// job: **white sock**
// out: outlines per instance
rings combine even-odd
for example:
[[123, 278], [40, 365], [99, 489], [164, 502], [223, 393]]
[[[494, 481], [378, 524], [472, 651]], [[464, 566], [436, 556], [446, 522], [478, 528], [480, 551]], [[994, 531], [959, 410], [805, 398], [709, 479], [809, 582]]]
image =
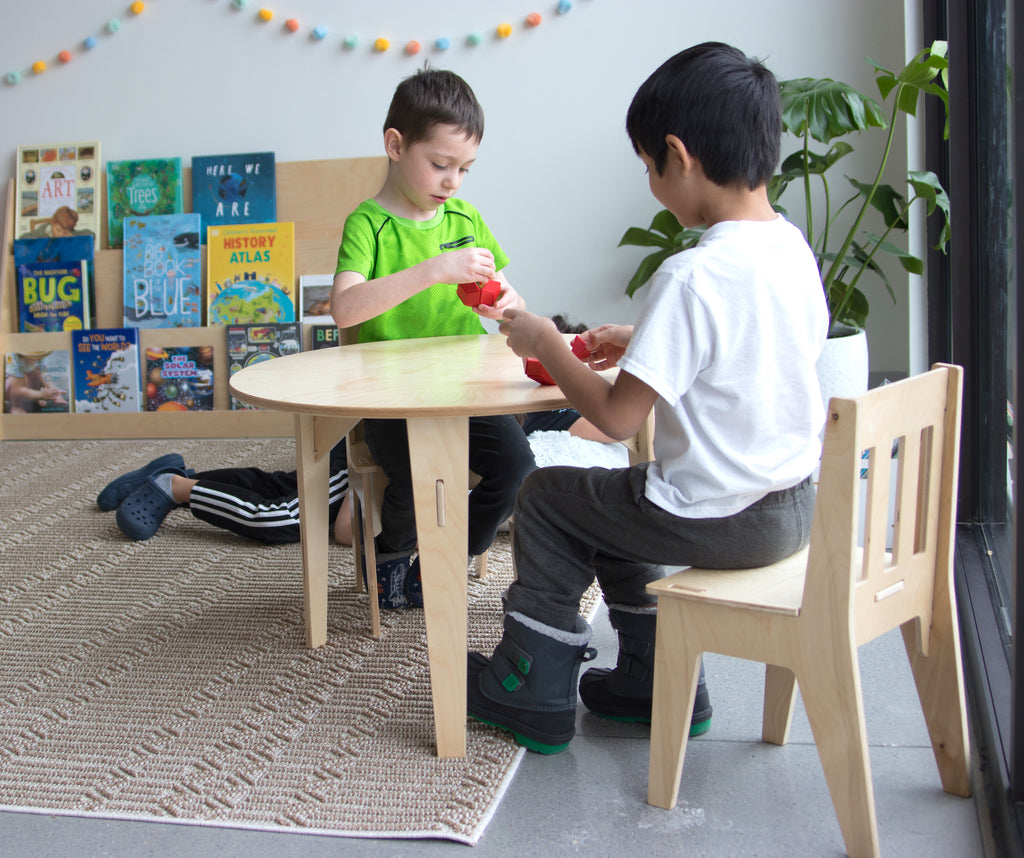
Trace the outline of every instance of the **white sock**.
[[156, 475], [152, 478], [155, 485], [168, 497], [172, 500], [174, 500], [172, 485], [172, 481], [173, 473], [165, 472]]

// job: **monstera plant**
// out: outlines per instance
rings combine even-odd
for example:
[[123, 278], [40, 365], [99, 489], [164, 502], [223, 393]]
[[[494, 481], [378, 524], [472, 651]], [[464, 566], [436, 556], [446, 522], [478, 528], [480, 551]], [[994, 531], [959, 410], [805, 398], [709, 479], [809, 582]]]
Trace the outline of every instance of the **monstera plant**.
[[[936, 248], [945, 251], [949, 237], [950, 201], [934, 172], [909, 170], [905, 178], [906, 190], [904, 194], [883, 181], [893, 146], [899, 113], [916, 116], [921, 94], [935, 95], [948, 107], [946, 43], [936, 42], [913, 58], [900, 72], [892, 72], [872, 60], [882, 105], [846, 84], [830, 79], [799, 78], [780, 82], [784, 131], [798, 139], [800, 146], [784, 160], [768, 187], [769, 198], [777, 210], [785, 212], [781, 199], [792, 185], [803, 192], [803, 232], [818, 261], [830, 317], [830, 334], [845, 326], [862, 329], [868, 316], [868, 302], [858, 283], [866, 272], [880, 279], [895, 302], [896, 294], [879, 260], [884, 255], [894, 256], [908, 273], [922, 274], [924, 261], [891, 241], [892, 232], [907, 232], [909, 209], [919, 202], [942, 219]], [[665, 258], [696, 244], [703, 229], [685, 228], [665, 209], [657, 214], [647, 229], [631, 227], [618, 244], [657, 248], [642, 261], [625, 290], [630, 297], [645, 283]], [[848, 136], [874, 130], [886, 135], [876, 167], [866, 180], [846, 175], [846, 184], [834, 181], [836, 165], [855, 150]], [[812, 151], [813, 141], [828, 147], [824, 152]], [[846, 189], [837, 204], [837, 183]]]

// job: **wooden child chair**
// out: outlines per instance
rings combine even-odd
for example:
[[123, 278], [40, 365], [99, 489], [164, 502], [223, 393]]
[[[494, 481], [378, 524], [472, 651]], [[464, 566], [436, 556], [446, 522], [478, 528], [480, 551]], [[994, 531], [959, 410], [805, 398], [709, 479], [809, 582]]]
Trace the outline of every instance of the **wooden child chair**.
[[[766, 663], [762, 740], [771, 743], [787, 742], [798, 683], [847, 850], [855, 858], [879, 855], [876, 814], [870, 773], [857, 647], [900, 625], [945, 792], [970, 796], [968, 739], [952, 571], [958, 468], [962, 368], [938, 364], [931, 371], [848, 399], [833, 398], [829, 404], [819, 485], [809, 548], [773, 566], [749, 570], [688, 569], [647, 586], [658, 599], [658, 613], [648, 803], [671, 810], [676, 804], [702, 652], [709, 651]], [[863, 451], [869, 451], [863, 548], [857, 546]], [[890, 498], [890, 452], [897, 443], [892, 551], [886, 551]]]

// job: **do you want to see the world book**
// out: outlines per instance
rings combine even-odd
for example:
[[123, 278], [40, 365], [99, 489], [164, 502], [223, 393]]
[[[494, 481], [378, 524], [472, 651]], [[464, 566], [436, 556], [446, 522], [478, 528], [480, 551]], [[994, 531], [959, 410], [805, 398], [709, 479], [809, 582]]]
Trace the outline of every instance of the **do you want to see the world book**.
[[133, 328], [116, 328], [71, 331], [74, 398], [74, 410], [79, 413], [141, 412], [141, 381], [138, 330]]

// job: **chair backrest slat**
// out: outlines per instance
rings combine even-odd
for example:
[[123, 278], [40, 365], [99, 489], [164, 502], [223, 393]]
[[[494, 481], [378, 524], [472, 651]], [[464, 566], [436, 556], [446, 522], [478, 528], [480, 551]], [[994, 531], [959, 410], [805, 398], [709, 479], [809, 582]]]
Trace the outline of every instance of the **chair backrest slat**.
[[[813, 599], [821, 608], [830, 605], [837, 622], [854, 624], [858, 640], [867, 640], [916, 616], [921, 619], [924, 648], [931, 617], [935, 570], [950, 563], [955, 504], [947, 504], [945, 520], [940, 520], [943, 498], [956, 490], [962, 369], [941, 364], [929, 372], [876, 389], [854, 399], [832, 398], [829, 406], [804, 604]], [[836, 569], [848, 569], [848, 580], [838, 580]], [[863, 546], [857, 545], [863, 519]], [[863, 511], [853, 499], [863, 495]], [[866, 468], [866, 481], [859, 475]]]

